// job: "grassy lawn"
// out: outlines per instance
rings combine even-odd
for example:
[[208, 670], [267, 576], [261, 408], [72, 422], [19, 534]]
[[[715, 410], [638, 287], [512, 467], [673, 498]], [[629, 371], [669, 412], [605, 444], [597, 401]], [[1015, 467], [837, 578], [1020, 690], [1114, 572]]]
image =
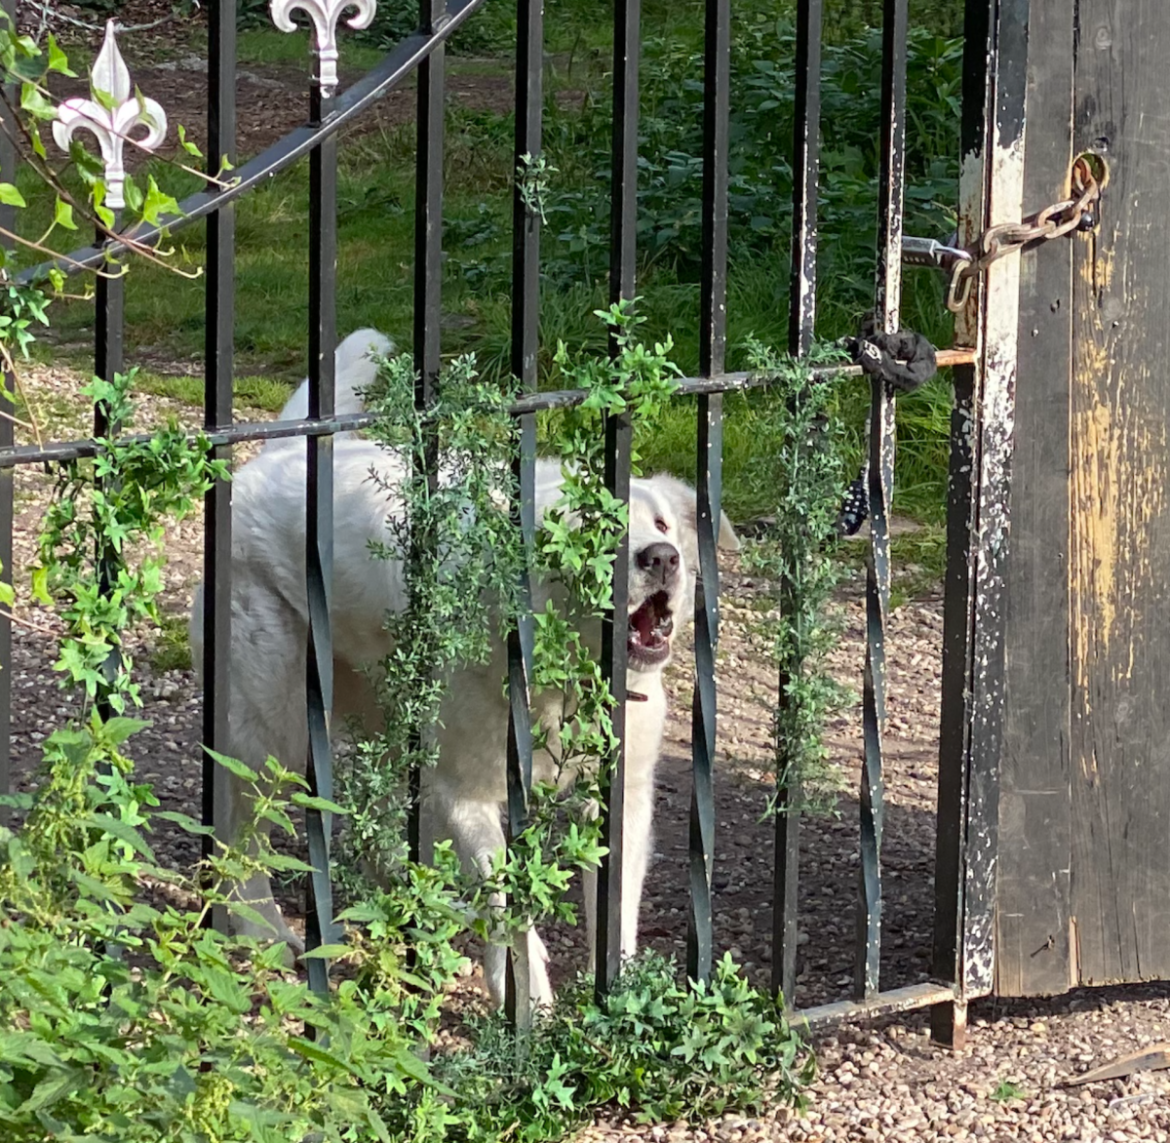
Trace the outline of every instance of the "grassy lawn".
[[[547, 6], [546, 149], [553, 172], [547, 194], [541, 327], [541, 384], [559, 384], [552, 360], [558, 341], [604, 347], [593, 309], [606, 301], [607, 235], [605, 197], [610, 27], [584, 0], [550, 0]], [[701, 0], [646, 0], [642, 82], [642, 150], [639, 288], [647, 338], [673, 337], [680, 367], [688, 374], [698, 371], [698, 229], [702, 24]], [[791, 14], [761, 0], [738, 9], [734, 58], [731, 251], [728, 291], [729, 368], [744, 368], [747, 337], [782, 346], [787, 339]], [[818, 335], [829, 340], [854, 331], [873, 294], [878, 46], [867, 26], [880, 17], [880, 3], [842, 0], [827, 27]], [[443, 343], [446, 353], [474, 352], [486, 375], [504, 374], [509, 360], [512, 115], [454, 98], [449, 101], [444, 218]], [[238, 207], [236, 333], [240, 402], [275, 409], [305, 369], [308, 273], [308, 172], [303, 162], [240, 199]], [[352, 133], [342, 138], [339, 183], [338, 329], [378, 326], [409, 350], [412, 312], [414, 129], [412, 125]], [[924, 33], [912, 47], [908, 230], [943, 234], [957, 194], [957, 46]], [[198, 358], [203, 338], [204, 281], [153, 265], [136, 263], [126, 282], [127, 357], [141, 347], [180, 363]], [[942, 518], [950, 395], [946, 378], [900, 403], [897, 509], [930, 522]], [[758, 430], [765, 393], [727, 398], [725, 502], [737, 519], [769, 512], [770, 489], [748, 474], [748, 459], [769, 448]], [[509, 6], [491, 4], [455, 37], [450, 72], [507, 90], [511, 81]], [[662, 432], [642, 445], [650, 465], [690, 475], [694, 466], [694, 405], [680, 399]], [[951, 335], [940, 283], [930, 271], [909, 271], [905, 287], [904, 321], [945, 346]], [[39, 351], [77, 362], [87, 361], [94, 317], [90, 302], [55, 303], [53, 342]], [[304, 63], [305, 39], [255, 25], [240, 32], [241, 67]], [[343, 45], [343, 69], [368, 69], [392, 40], [393, 22], [413, 23], [414, 7], [379, 15], [383, 26]], [[205, 258], [205, 230], [198, 224], [175, 235], [169, 262], [193, 276]], [[857, 456], [868, 394], [862, 385], [848, 382], [841, 388], [840, 409], [853, 429], [849, 447]], [[153, 390], [199, 404], [201, 378], [153, 374], [144, 380]], [[936, 33], [953, 32], [957, 4], [924, 0], [916, 5]], [[178, 198], [196, 188], [198, 181], [158, 162], [150, 170]], [[49, 206], [27, 211], [29, 230], [48, 221]]]

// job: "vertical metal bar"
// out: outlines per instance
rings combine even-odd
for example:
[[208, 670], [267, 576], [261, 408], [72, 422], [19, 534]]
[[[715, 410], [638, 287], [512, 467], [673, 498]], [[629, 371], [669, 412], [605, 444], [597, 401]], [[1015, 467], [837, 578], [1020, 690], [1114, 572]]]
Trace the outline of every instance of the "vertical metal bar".
[[[602, 624], [602, 671], [614, 699], [613, 726], [619, 741], [603, 786], [602, 843], [609, 849], [598, 872], [596, 991], [600, 996], [609, 990], [620, 971], [625, 760], [624, 744], [627, 688], [628, 535], [623, 535], [615, 557], [612, 611]], [[613, 85], [610, 286], [611, 302], [634, 299], [636, 255], [638, 87], [641, 0], [615, 0]], [[628, 413], [605, 418], [606, 486], [616, 498], [628, 504], [632, 429]]]
[[[948, 541], [948, 591], [955, 582], [955, 600], [947, 599], [943, 642], [951, 660], [944, 664], [940, 756], [934, 970], [939, 977], [960, 984], [960, 999], [932, 1010], [932, 1033], [938, 1041], [958, 1046], [963, 1042], [967, 998], [990, 992], [994, 973], [995, 880], [1004, 702], [1004, 603], [1019, 307], [1019, 255], [1014, 255], [989, 269], [959, 321], [960, 337], [980, 350], [977, 365], [965, 371], [957, 387], [952, 450], [953, 543]], [[960, 239], [966, 241], [986, 227], [1021, 215], [1030, 0], [988, 0], [986, 7], [969, 4], [966, 34], [963, 149], [965, 175]]]
[[821, 44], [823, 17], [823, 0], [799, 0], [797, 11], [794, 126], [794, 166], [792, 260], [790, 288], [789, 352], [795, 356], [804, 355], [811, 349], [815, 332], [816, 292], [817, 221], [819, 190], [819, 134], [821, 99]]
[[[95, 375], [109, 382], [124, 370], [124, 277], [119, 274], [107, 274], [98, 275], [95, 288]], [[95, 555], [99, 577], [99, 590], [105, 596], [111, 591], [116, 580], [119, 557], [116, 549], [104, 536], [98, 539]], [[94, 437], [118, 434], [119, 426], [108, 421], [104, 411], [94, 406]], [[111, 651], [102, 669], [109, 688], [121, 663], [120, 651], [116, 648]], [[95, 706], [104, 721], [111, 713], [107, 689], [99, 689]], [[121, 227], [121, 211], [115, 213], [111, 231], [116, 233]], [[99, 243], [110, 244], [100, 231], [97, 236]], [[103, 482], [98, 478], [94, 486], [100, 488]]]
[[[543, 62], [543, 0], [517, 0], [517, 77], [514, 160], [512, 307], [512, 371], [523, 393], [537, 390], [540, 279], [540, 217], [539, 187], [532, 185], [542, 148]], [[528, 683], [535, 637], [527, 569], [522, 573], [517, 621], [508, 638], [509, 688], [509, 720], [507, 770], [509, 844], [527, 825], [527, 805], [532, 777], [532, 745]], [[519, 447], [512, 470], [519, 492], [519, 502], [513, 510], [514, 524], [519, 527], [527, 553], [533, 550], [535, 531], [534, 483], [535, 479], [536, 419], [533, 413], [519, 417]], [[509, 949], [505, 1004], [507, 1017], [520, 1028], [531, 1024], [530, 977], [526, 943]]]
[[[0, 796], [11, 792], [11, 690], [12, 668], [12, 624], [5, 614], [0, 614]], [[15, 466], [0, 470], [0, 583], [11, 585], [13, 581], [13, 547]], [[0, 180], [16, 183], [17, 157], [15, 143], [6, 131], [0, 131]], [[0, 450], [14, 445], [14, 426], [10, 419], [0, 416]], [[16, 231], [16, 207], [0, 205], [0, 226], [11, 233]], [[11, 372], [4, 369], [2, 382], [4, 393], [0, 398], [10, 410], [16, 383]], [[0, 7], [15, 22], [15, 0], [2, 0]], [[0, 828], [7, 824], [9, 811], [0, 806]], [[10, 98], [15, 98], [15, 85], [7, 85], [7, 93]], [[12, 242], [4, 241], [4, 248], [9, 249]]]
[[[790, 289], [789, 352], [794, 356], [803, 356], [811, 349], [815, 331], [816, 301], [817, 213], [819, 185], [819, 147], [821, 40], [823, 20], [823, 0], [800, 0], [797, 13], [795, 122], [794, 127], [794, 170], [792, 258]], [[799, 774], [778, 768], [774, 855], [772, 987], [782, 993], [789, 1007], [795, 1003], [798, 926], [800, 815]], [[787, 703], [790, 680], [783, 670], [778, 680], [778, 703]], [[785, 590], [781, 596], [791, 599], [791, 591]]]
[[[307, 439], [306, 522], [306, 580], [308, 611], [308, 648], [306, 671], [309, 746], [308, 779], [311, 793], [328, 799], [333, 797], [333, 776], [330, 734], [333, 697], [333, 650], [331, 628], [331, 606], [333, 550], [333, 437], [329, 434]], [[335, 407], [335, 358], [336, 336], [335, 301], [337, 246], [336, 221], [337, 143], [335, 134], [324, 139], [310, 155], [310, 197], [308, 414], [310, 418], [331, 418]], [[306, 948], [311, 949], [330, 942], [334, 922], [329, 861], [331, 815], [307, 809], [306, 824], [311, 872], [307, 889]], [[310, 123], [318, 126], [332, 108], [332, 96], [324, 90], [317, 73], [311, 86]], [[309, 984], [317, 993], [328, 991], [328, 965], [316, 957], [308, 961]]]
[[[418, 77], [413, 334], [414, 364], [417, 377], [415, 403], [419, 410], [432, 406], [440, 369], [441, 333], [441, 282], [445, 66], [445, 47], [441, 43], [419, 66]], [[423, 862], [430, 860], [422, 823], [422, 773], [414, 767], [410, 775], [411, 797], [408, 830], [411, 860]], [[446, 17], [446, 0], [420, 0], [420, 18], [424, 31], [432, 34]], [[437, 443], [432, 435], [428, 440], [423, 465], [428, 483], [436, 485], [438, 466]], [[429, 537], [415, 535], [411, 540], [427, 550]], [[430, 733], [429, 728], [419, 728], [418, 734]]]
[[[203, 743], [220, 752], [230, 752], [229, 719], [231, 627], [231, 483], [221, 479], [206, 493], [204, 534]], [[231, 426], [233, 418], [233, 374], [235, 205], [230, 203], [209, 216], [207, 239], [208, 258], [205, 301], [205, 426], [209, 429]], [[223, 158], [234, 164], [236, 157], [235, 74], [236, 48], [236, 0], [213, 0], [209, 17], [208, 174], [218, 175]], [[214, 827], [219, 840], [226, 840], [228, 820], [227, 785], [220, 767], [205, 752], [203, 760], [203, 823]], [[216, 906], [210, 921], [220, 931], [226, 931], [226, 908]], [[231, 463], [231, 446], [216, 446], [213, 457]], [[215, 838], [205, 835], [202, 839], [204, 858], [213, 855]]]
[[[874, 381], [871, 403], [868, 477], [871, 537], [867, 576], [867, 645], [863, 692], [864, 762], [859, 796], [861, 860], [855, 982], [855, 996], [865, 999], [879, 989], [882, 899], [880, 856], [884, 815], [882, 742], [886, 718], [886, 679], [885, 636], [890, 584], [888, 512], [892, 498], [895, 437], [895, 401], [885, 382]], [[896, 332], [900, 323], [901, 265], [907, 54], [907, 0], [884, 0], [882, 105], [884, 118], [882, 139], [878, 266], [875, 323], [886, 332]]]
[[[715, 823], [713, 773], [716, 744], [717, 697], [715, 679], [715, 653], [718, 636], [718, 578], [717, 541], [721, 511], [722, 459], [722, 394], [698, 397], [697, 422], [696, 486], [699, 565], [694, 604], [696, 679], [692, 704], [692, 796], [690, 812], [690, 914], [687, 945], [687, 974], [694, 981], [709, 979], [713, 957], [712, 879]], [[726, 337], [729, 94], [730, 82], [730, 0], [706, 0], [704, 82], [703, 259], [701, 270], [700, 375], [710, 378], [724, 372]]]
[[[124, 370], [124, 278], [120, 274], [98, 274], [95, 286], [95, 341], [94, 364], [95, 375], [109, 382]], [[104, 414], [95, 408], [94, 436], [104, 436], [118, 427], [108, 423]], [[120, 212], [116, 212], [112, 231], [117, 232], [120, 226]], [[109, 243], [100, 231], [97, 237], [99, 242]]]

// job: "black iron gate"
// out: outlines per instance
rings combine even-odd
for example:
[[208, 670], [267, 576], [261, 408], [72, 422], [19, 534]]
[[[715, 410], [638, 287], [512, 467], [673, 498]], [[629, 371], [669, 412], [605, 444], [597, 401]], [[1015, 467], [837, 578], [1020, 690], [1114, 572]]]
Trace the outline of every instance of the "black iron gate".
[[[307, 515], [310, 749], [308, 772], [313, 789], [328, 796], [333, 778], [328, 726], [332, 663], [330, 632], [332, 433], [370, 424], [370, 417], [334, 415], [337, 137], [340, 129], [413, 73], [418, 77], [414, 351], [420, 407], [429, 404], [440, 361], [439, 283], [441, 267], [444, 45], [485, 0], [422, 0], [420, 26], [366, 76], [338, 95], [327, 50], [319, 51], [307, 95], [308, 123], [234, 170], [231, 185], [189, 197], [171, 232], [205, 218], [208, 226], [205, 422], [217, 455], [229, 459], [235, 442], [298, 436], [308, 448]], [[948, 1040], [961, 1031], [966, 1000], [991, 990], [998, 757], [1003, 699], [1003, 566], [1015, 335], [1015, 259], [1002, 259], [976, 275], [959, 319], [957, 348], [939, 355], [955, 377], [936, 878], [936, 934], [932, 981], [891, 992], [879, 991], [882, 936], [883, 733], [886, 715], [885, 630], [890, 588], [888, 512], [892, 493], [895, 396], [885, 383], [875, 383], [872, 401], [869, 492], [872, 526], [864, 703], [864, 768], [860, 793], [862, 843], [855, 992], [839, 1003], [804, 1011], [810, 1022], [934, 1005], [936, 1035]], [[712, 953], [711, 859], [718, 843], [711, 777], [716, 749], [714, 655], [718, 624], [715, 546], [721, 487], [722, 393], [768, 383], [765, 378], [725, 372], [730, 0], [706, 0], [701, 373], [679, 387], [699, 400], [697, 455], [702, 589], [697, 600], [689, 973], [699, 979], [710, 972]], [[311, 169], [308, 420], [284, 423], [233, 424], [234, 204], [250, 190], [306, 155]], [[971, 0], [967, 3], [960, 245], [974, 244], [990, 223], [1019, 218], [1028, 1]], [[814, 337], [822, 0], [798, 0], [796, 143], [790, 352], [808, 352]], [[882, 178], [876, 312], [879, 328], [897, 332], [900, 322], [908, 0], [886, 0], [884, 12]], [[640, 0], [616, 0], [614, 12], [611, 297], [635, 296]], [[536, 393], [541, 221], [517, 179], [514, 201], [512, 368], [526, 393], [512, 409], [521, 427], [517, 471], [531, 501], [536, 412], [582, 400], [581, 392]], [[230, 751], [227, 720], [231, 517], [230, 485], [221, 483], [206, 498], [205, 742]], [[515, 162], [518, 172], [541, 150], [543, 10], [540, 0], [518, 0]], [[221, 155], [235, 159], [235, 3], [221, 0], [210, 5], [209, 151], [214, 174]], [[795, 1001], [799, 817], [783, 812], [776, 818], [773, 979]], [[618, 756], [603, 822], [609, 857], [600, 876], [598, 985], [605, 989], [618, 971], [623, 769]], [[0, 423], [0, 556], [10, 577], [13, 466], [93, 455], [92, 441], [13, 448], [9, 422]], [[523, 827], [527, 704], [522, 630], [511, 639], [510, 828]], [[310, 810], [309, 945], [319, 944], [332, 923], [328, 822]], [[117, 277], [98, 280], [95, 368], [105, 378], [122, 369], [122, 284]], [[615, 416], [606, 424], [607, 480], [618, 497], [628, 496], [630, 423]], [[618, 703], [615, 729], [622, 732], [626, 645], [621, 622], [607, 624], [603, 663]], [[0, 755], [6, 775], [11, 692], [8, 622], [0, 618]], [[59, 267], [69, 274], [93, 267], [123, 249], [115, 229]], [[204, 772], [204, 817], [223, 821], [216, 766]], [[341, 7], [324, 3], [314, 31], [317, 47], [328, 49]], [[625, 552], [618, 553], [613, 614], [625, 619]], [[313, 986], [327, 987], [326, 963], [312, 961]], [[423, 845], [416, 814], [410, 839], [416, 855]], [[0, 168], [15, 161], [11, 149], [0, 155]]]

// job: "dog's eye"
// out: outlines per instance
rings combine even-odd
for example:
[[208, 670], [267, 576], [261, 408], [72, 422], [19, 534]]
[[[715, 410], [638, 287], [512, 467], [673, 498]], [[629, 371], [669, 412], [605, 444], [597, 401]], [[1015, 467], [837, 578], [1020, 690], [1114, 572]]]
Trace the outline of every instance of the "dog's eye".
[[660, 533], [666, 533], [669, 531], [669, 527], [666, 521], [662, 518], [656, 518], [655, 522], [655, 526]]

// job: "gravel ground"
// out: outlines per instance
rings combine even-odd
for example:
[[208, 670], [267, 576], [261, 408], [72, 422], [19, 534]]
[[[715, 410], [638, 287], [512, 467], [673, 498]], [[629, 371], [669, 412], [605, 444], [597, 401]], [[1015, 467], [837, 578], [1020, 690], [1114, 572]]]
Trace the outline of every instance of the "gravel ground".
[[[1030, 1140], [1164, 1140], [1170, 1137], [1166, 1073], [1151, 1073], [1074, 1089], [1060, 1086], [1078, 1073], [1163, 1039], [1170, 1005], [1170, 985], [1084, 991], [1050, 1001], [981, 1002], [972, 1007], [969, 1045], [953, 1054], [930, 1045], [923, 1013], [817, 1035], [821, 1073], [803, 1117], [781, 1110], [755, 1121], [730, 1116], [700, 1132], [682, 1125], [651, 1127], [601, 1121], [584, 1134], [591, 1141], [637, 1136], [653, 1140]], [[717, 779], [716, 936], [718, 950], [730, 949], [761, 984], [769, 975], [771, 823], [762, 816], [771, 784], [768, 725], [773, 676], [748, 634], [768, 607], [758, 586], [731, 558], [724, 571], [724, 615], [719, 664], [721, 746]], [[890, 688], [886, 770], [888, 815], [883, 856], [887, 912], [883, 988], [925, 980], [930, 928], [942, 600], [933, 594], [895, 610], [889, 632]], [[809, 819], [802, 830], [801, 937], [797, 1003], [807, 1006], [847, 996], [851, 977], [852, 903], [857, 879], [857, 805], [846, 793], [837, 816]], [[644, 942], [681, 956], [685, 944], [691, 676], [684, 648], [670, 676], [675, 708], [668, 726], [658, 791], [655, 855], [641, 917]], [[199, 813], [200, 702], [190, 670], [158, 670], [151, 662], [164, 635], [144, 631], [131, 648], [141, 666], [150, 728], [136, 740], [141, 775], [154, 783], [164, 808]], [[51, 640], [45, 632], [17, 629], [14, 640], [14, 763], [18, 785], [28, 786], [42, 739], [69, 711], [51, 673]], [[24, 379], [57, 436], [82, 432], [86, 414], [75, 393], [81, 379], [59, 369], [31, 368]], [[164, 612], [183, 616], [200, 568], [201, 519], [194, 518], [170, 530]], [[844, 633], [831, 659], [834, 672], [855, 687], [864, 655], [862, 583], [859, 576], [840, 593]], [[27, 563], [51, 484], [43, 473], [23, 471], [18, 476], [16, 562]], [[859, 711], [855, 703], [830, 730], [832, 752], [854, 790], [859, 766]], [[583, 933], [560, 925], [546, 933], [556, 977], [561, 979], [584, 964]], [[154, 843], [167, 864], [186, 868], [198, 855], [190, 837], [161, 831]], [[143, 421], [193, 414], [162, 398], [145, 399]], [[454, 989], [453, 1007], [482, 1003], [478, 970]], [[282, 903], [296, 915], [300, 892], [288, 885]]]

